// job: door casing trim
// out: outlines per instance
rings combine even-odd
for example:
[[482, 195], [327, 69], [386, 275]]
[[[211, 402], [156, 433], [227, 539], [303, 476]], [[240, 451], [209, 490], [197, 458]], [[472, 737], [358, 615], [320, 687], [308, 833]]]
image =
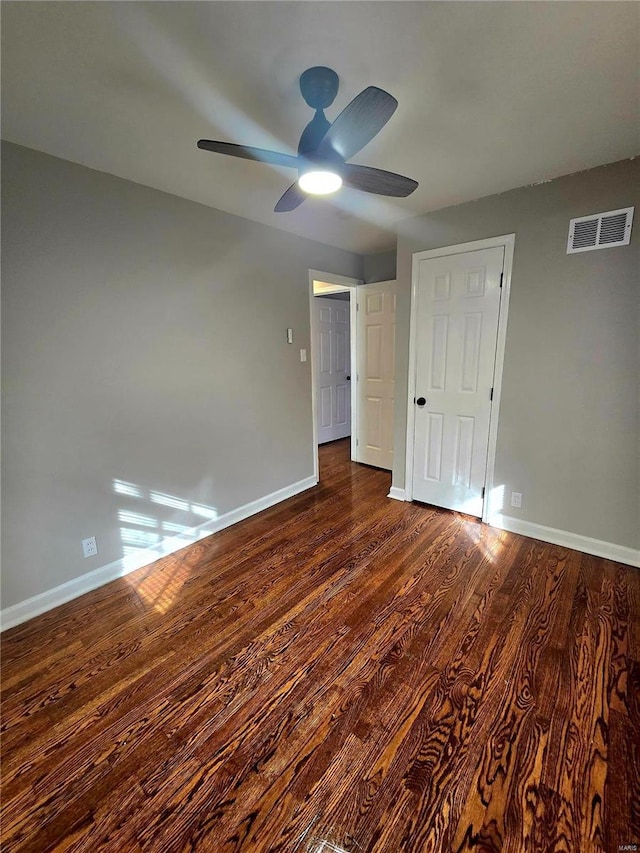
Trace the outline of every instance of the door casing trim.
[[483, 502], [482, 521], [487, 524], [493, 514], [491, 503], [494, 487], [494, 472], [506, 337], [509, 301], [515, 241], [515, 233], [480, 240], [418, 252], [412, 253], [412, 274], [410, 320], [406, 443], [405, 472], [405, 500], [411, 501], [413, 497], [413, 468], [415, 421], [415, 407], [413, 402], [416, 392], [416, 357], [417, 343], [416, 312], [419, 261], [498, 247], [504, 247], [503, 276], [496, 344], [496, 355], [494, 368], [493, 397], [490, 416], [485, 485], [485, 497]]

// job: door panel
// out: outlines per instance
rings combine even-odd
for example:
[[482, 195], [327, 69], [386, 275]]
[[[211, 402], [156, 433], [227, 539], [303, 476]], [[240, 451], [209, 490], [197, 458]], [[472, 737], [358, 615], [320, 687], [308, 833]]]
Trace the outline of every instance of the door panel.
[[325, 297], [313, 297], [314, 360], [316, 376], [317, 404], [316, 408], [318, 440], [319, 444], [345, 437], [351, 434], [351, 408], [350, 385], [348, 378], [350, 374], [350, 317], [349, 302], [336, 300]]
[[490, 415], [504, 250], [499, 247], [484, 250], [419, 261], [416, 291], [416, 399], [427, 398], [424, 407], [416, 404], [414, 444], [413, 499], [465, 512], [481, 517], [486, 469]]
[[349, 312], [341, 308], [335, 311], [336, 327], [335, 335], [336, 337], [336, 363], [335, 368], [338, 373], [348, 375], [350, 372], [350, 321]]
[[347, 424], [347, 419], [349, 396], [349, 391], [346, 384], [341, 384], [336, 386], [336, 415], [335, 420], [336, 424], [343, 425]]
[[320, 352], [319, 365], [320, 374], [327, 376], [331, 374], [331, 345], [332, 331], [330, 327], [330, 321], [322, 321], [322, 311], [320, 322], [328, 328], [321, 328], [319, 334], [319, 348]]
[[437, 483], [441, 482], [441, 469], [443, 442], [443, 415], [436, 413], [427, 413], [427, 421], [426, 425], [427, 435], [427, 450], [424, 460], [424, 472], [423, 476], [425, 480], [430, 480]]
[[331, 428], [332, 424], [331, 401], [331, 386], [320, 388], [319, 397], [319, 405], [318, 409], [319, 421], [319, 427], [324, 428]]
[[382, 399], [369, 396], [366, 401], [366, 422], [365, 447], [371, 450], [382, 451], [382, 426], [383, 422], [382, 405]]
[[388, 469], [392, 469], [395, 383], [395, 321], [396, 281], [359, 286], [357, 290], [358, 306], [358, 369], [357, 383], [358, 405], [358, 432], [357, 461]]

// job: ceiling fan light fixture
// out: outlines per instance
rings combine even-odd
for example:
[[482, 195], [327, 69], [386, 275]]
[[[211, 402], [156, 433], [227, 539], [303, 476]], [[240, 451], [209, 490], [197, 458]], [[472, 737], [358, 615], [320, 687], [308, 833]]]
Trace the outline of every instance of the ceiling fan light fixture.
[[397, 100], [387, 92], [375, 86], [369, 86], [353, 99], [331, 124], [324, 114], [324, 109], [332, 104], [338, 90], [339, 79], [334, 70], [319, 66], [307, 70], [300, 76], [300, 88], [303, 98], [315, 113], [302, 132], [295, 155], [221, 141], [199, 139], [198, 148], [213, 152], [297, 170], [299, 179], [287, 188], [274, 207], [274, 213], [292, 212], [309, 196], [326, 196], [336, 192], [343, 184], [349, 188], [388, 197], [403, 198], [411, 194], [418, 186], [417, 181], [380, 169], [347, 162], [382, 130], [398, 106]]
[[316, 169], [302, 173], [298, 181], [298, 185], [304, 192], [315, 195], [327, 195], [336, 192], [342, 185], [342, 179], [340, 175], [333, 171]]

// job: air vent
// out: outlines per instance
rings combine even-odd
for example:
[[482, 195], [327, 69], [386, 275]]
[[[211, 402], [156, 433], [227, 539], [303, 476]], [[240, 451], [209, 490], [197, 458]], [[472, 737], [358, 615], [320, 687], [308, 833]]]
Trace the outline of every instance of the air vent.
[[567, 253], [574, 253], [617, 246], [628, 245], [630, 241], [634, 207], [623, 209], [572, 219], [570, 224], [567, 248]]

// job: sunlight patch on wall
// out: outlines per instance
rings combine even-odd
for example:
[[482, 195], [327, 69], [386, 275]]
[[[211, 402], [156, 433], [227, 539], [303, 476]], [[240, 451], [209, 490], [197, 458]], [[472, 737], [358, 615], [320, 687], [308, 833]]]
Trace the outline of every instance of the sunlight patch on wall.
[[134, 484], [120, 480], [116, 479], [113, 482], [114, 493], [124, 495], [131, 497], [138, 498], [142, 498], [142, 492], [140, 488]]
[[134, 528], [120, 528], [120, 533], [121, 541], [127, 546], [147, 549], [152, 547], [160, 542], [160, 537], [158, 533], [152, 533], [148, 531], [139, 530]]
[[493, 488], [490, 493], [490, 515], [502, 513], [504, 507], [505, 485], [503, 484]]
[[190, 504], [190, 511], [195, 514], [202, 517], [214, 520], [219, 516], [215, 509], [204, 505], [194, 504]]
[[146, 516], [138, 513], [122, 509], [118, 511], [118, 517], [119, 521], [125, 524], [132, 524], [147, 527], [152, 527], [156, 528], [158, 525], [158, 520], [150, 516]]
[[189, 503], [182, 499], [169, 495], [153, 491], [150, 491], [150, 499], [153, 503], [157, 503], [165, 506], [183, 511], [189, 511]]
[[[129, 574], [133, 570], [147, 566], [162, 557], [173, 553], [213, 533], [213, 524], [204, 529], [200, 528], [203, 519], [213, 522], [219, 517], [215, 507], [189, 501], [178, 496], [154, 490], [147, 490], [136, 484], [119, 479], [113, 479], [113, 492], [121, 497], [146, 502], [156, 515], [139, 512], [123, 505], [117, 512], [123, 558], [124, 574], [146, 603], [152, 605], [159, 613], [166, 613], [191, 571], [185, 564], [173, 565], [171, 569], [154, 567], [142, 578]], [[183, 514], [183, 519], [163, 518], [162, 513]], [[171, 571], [171, 578], [166, 578], [167, 571]]]
[[191, 528], [183, 524], [179, 524], [174, 522], [165, 521], [161, 522], [162, 532], [173, 533], [187, 534]]

